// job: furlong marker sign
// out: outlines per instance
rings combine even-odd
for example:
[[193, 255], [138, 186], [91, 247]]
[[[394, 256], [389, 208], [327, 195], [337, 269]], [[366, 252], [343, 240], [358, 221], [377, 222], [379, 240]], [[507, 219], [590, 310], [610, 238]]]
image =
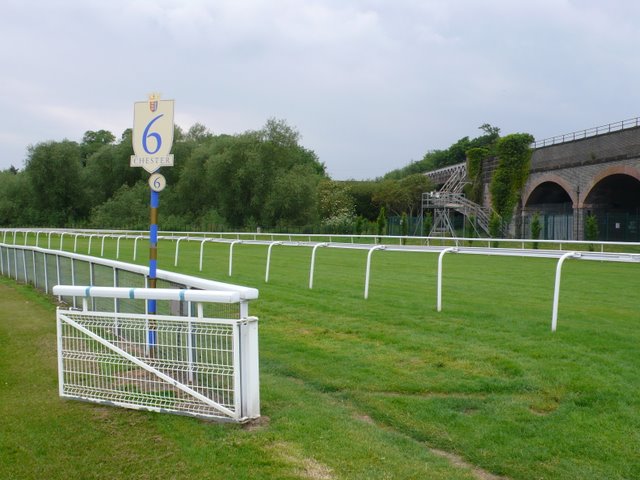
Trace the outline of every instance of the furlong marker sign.
[[[132, 139], [134, 153], [131, 157], [130, 166], [143, 168], [151, 174], [148, 182], [151, 190], [150, 201], [149, 267], [148, 284], [149, 288], [155, 289], [157, 281], [156, 276], [157, 269], [158, 219], [159, 193], [166, 187], [166, 178], [157, 171], [164, 166], [174, 166], [174, 156], [170, 152], [172, 147], [174, 134], [174, 100], [160, 100], [160, 94], [150, 94], [148, 101], [134, 103], [134, 119]], [[155, 322], [149, 322], [148, 341], [150, 348], [157, 346], [157, 331]], [[149, 314], [156, 315], [156, 299], [149, 299], [147, 309]]]
[[159, 95], [151, 94], [148, 101], [134, 102], [134, 122], [132, 139], [134, 153], [131, 157], [130, 167], [141, 167], [151, 173], [164, 166], [174, 166], [174, 155], [169, 153], [173, 144], [174, 124], [174, 100], [160, 100]]

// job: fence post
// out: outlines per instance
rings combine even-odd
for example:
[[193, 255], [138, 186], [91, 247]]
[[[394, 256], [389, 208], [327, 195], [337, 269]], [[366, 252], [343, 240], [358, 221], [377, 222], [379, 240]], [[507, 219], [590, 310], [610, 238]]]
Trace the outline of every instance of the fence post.
[[228, 265], [228, 276], [232, 276], [233, 256], [233, 249], [235, 244], [241, 244], [244, 242], [241, 240], [233, 240], [230, 245]]
[[202, 271], [203, 265], [203, 259], [204, 245], [207, 241], [206, 237], [205, 239], [201, 241], [200, 250], [199, 270], [200, 271]]
[[174, 266], [178, 267], [178, 261], [179, 247], [180, 241], [184, 239], [186, 237], [181, 237], [183, 238], [178, 238], [176, 242], [175, 257], [174, 262]]
[[119, 259], [120, 249], [120, 241], [123, 237], [121, 234], [119, 237], [118, 235], [117, 242], [116, 255], [116, 259]]
[[242, 397], [241, 416], [251, 418], [260, 416], [259, 372], [258, 328], [258, 323], [256, 318], [252, 317], [239, 324], [240, 332], [240, 366], [239, 370], [243, 372], [242, 379], [242, 389], [244, 394]]
[[327, 243], [320, 243], [313, 246], [312, 252], [310, 269], [309, 282], [309, 289], [313, 289], [313, 282], [314, 276], [315, 262], [316, 252], [319, 247], [325, 247], [329, 244]]
[[369, 284], [370, 276], [371, 259], [372, 255], [375, 250], [383, 250], [387, 247], [383, 245], [377, 245], [371, 248], [370, 247], [367, 257], [366, 269], [365, 278], [365, 282], [364, 299], [368, 299]]
[[88, 248], [87, 254], [89, 255], [91, 254], [91, 250], [92, 238], [97, 235], [94, 234], [90, 234], [92, 235], [89, 235]]
[[135, 262], [137, 255], [137, 243], [139, 239], [144, 238], [143, 236], [137, 236], [134, 240], [134, 246], [133, 259]]
[[45, 293], [49, 293], [48, 281], [47, 262], [47, 253], [44, 253], [43, 255], [44, 271], [45, 289]]
[[562, 266], [564, 262], [567, 258], [578, 258], [582, 255], [576, 251], [566, 253], [560, 257], [556, 269], [555, 283], [554, 290], [553, 308], [552, 317], [552, 324], [551, 328], [552, 332], [556, 332], [559, 303], [561, 272]]
[[270, 263], [272, 247], [275, 245], [279, 245], [283, 242], [277, 241], [273, 241], [275, 242], [271, 242], [268, 248], [265, 277], [265, 283], [268, 283], [269, 279]]
[[437, 311], [440, 312], [442, 311], [442, 282], [443, 258], [446, 253], [458, 253], [458, 247], [450, 247], [446, 248], [440, 252], [438, 260], [437, 285]]

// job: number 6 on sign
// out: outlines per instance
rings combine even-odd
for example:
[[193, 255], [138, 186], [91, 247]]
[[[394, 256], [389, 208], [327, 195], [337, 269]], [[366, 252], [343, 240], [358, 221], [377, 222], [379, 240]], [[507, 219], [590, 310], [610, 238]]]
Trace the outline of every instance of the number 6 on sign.
[[161, 192], [165, 188], [166, 184], [166, 179], [162, 174], [158, 173], [153, 173], [149, 178], [148, 182], [151, 189], [156, 192]]
[[170, 152], [173, 143], [174, 129], [173, 119], [174, 115], [174, 100], [160, 100], [158, 94], [152, 94], [148, 101], [134, 103], [134, 122], [132, 136], [132, 141], [134, 153], [131, 157], [131, 167], [142, 167], [150, 173], [153, 173], [163, 166], [173, 166], [173, 156]]
[[[160, 114], [151, 120], [147, 125], [144, 130], [142, 137], [142, 145], [145, 152], [150, 155], [156, 154], [160, 149], [162, 145], [162, 138], [160, 134], [156, 132], [149, 133], [149, 131], [154, 122], [155, 122], [165, 114]], [[156, 148], [152, 151], [149, 150], [147, 141], [150, 137], [154, 138], [156, 143]]]

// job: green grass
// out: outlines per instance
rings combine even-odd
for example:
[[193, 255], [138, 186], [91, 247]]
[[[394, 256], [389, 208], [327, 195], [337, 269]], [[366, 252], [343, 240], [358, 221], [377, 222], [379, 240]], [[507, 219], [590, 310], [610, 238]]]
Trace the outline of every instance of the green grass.
[[[3, 282], [0, 295], [0, 478], [92, 478], [132, 476], [138, 478], [474, 478], [471, 471], [434, 454], [432, 449], [446, 451], [483, 470], [512, 479], [640, 479], [640, 386], [639, 315], [640, 265], [569, 260], [564, 265], [558, 332], [550, 333], [555, 260], [451, 255], [444, 259], [443, 313], [435, 312], [437, 255], [421, 253], [374, 252], [369, 300], [363, 300], [366, 251], [318, 249], [313, 291], [307, 288], [311, 248], [274, 246], [269, 283], [264, 284], [266, 246], [235, 245], [233, 278], [227, 277], [229, 245], [206, 244], [203, 272], [198, 272], [200, 242], [182, 242], [179, 267], [174, 269], [174, 242], [160, 243], [158, 267], [259, 288], [261, 298], [251, 304], [251, 313], [260, 317], [261, 405], [269, 424], [253, 430], [231, 425], [207, 424], [193, 419], [114, 409], [57, 399], [53, 309], [28, 289]], [[133, 241], [121, 241], [120, 261], [132, 261]], [[106, 240], [105, 256], [115, 257], [115, 241]], [[137, 262], [145, 265], [146, 246], [139, 242]], [[87, 240], [79, 239], [78, 251], [86, 254]], [[91, 251], [100, 253], [95, 239]]]

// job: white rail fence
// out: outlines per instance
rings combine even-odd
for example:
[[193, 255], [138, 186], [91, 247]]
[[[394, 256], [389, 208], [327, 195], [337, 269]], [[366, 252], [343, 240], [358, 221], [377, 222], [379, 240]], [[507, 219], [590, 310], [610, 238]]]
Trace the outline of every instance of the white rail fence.
[[[267, 247], [265, 271], [265, 282], [269, 282], [273, 246], [311, 248], [308, 289], [313, 289], [317, 250], [321, 248], [331, 248], [365, 250], [367, 254], [364, 276], [364, 298], [368, 299], [372, 265], [372, 256], [375, 251], [401, 252], [421, 252], [438, 254], [437, 290], [436, 305], [437, 311], [442, 311], [443, 256], [446, 252], [467, 255], [509, 256], [558, 259], [554, 289], [551, 326], [554, 332], [557, 327], [562, 263], [568, 258], [611, 262], [640, 263], [640, 254], [630, 253], [604, 252], [605, 247], [615, 247], [638, 248], [640, 243], [618, 242], [591, 242], [577, 241], [563, 242], [538, 240], [539, 244], [557, 247], [554, 249], [527, 249], [524, 245], [531, 244], [530, 240], [516, 239], [441, 238], [421, 237], [390, 237], [343, 235], [314, 235], [239, 233], [199, 233], [177, 234], [166, 232], [158, 238], [164, 242], [175, 242], [174, 266], [179, 266], [179, 254], [181, 242], [194, 242], [199, 244], [199, 270], [202, 271], [205, 259], [205, 245], [208, 243], [229, 244], [228, 271], [231, 277], [233, 269], [234, 249], [235, 245], [263, 245]], [[75, 251], [78, 237], [89, 237], [89, 250], [92, 236], [102, 236], [102, 251], [105, 238], [117, 238], [116, 256], [119, 256], [121, 238], [134, 239], [134, 260], [136, 256], [138, 239], [144, 237], [138, 232], [97, 231], [62, 231], [58, 230], [44, 231], [6, 229], [3, 236], [12, 235], [15, 244], [17, 234], [23, 234], [25, 244], [29, 233], [34, 233], [37, 244], [39, 232], [48, 236], [48, 244], [51, 244], [51, 235], [59, 235], [61, 245], [64, 234], [75, 236], [74, 247]], [[511, 246], [511, 248], [500, 248], [493, 246], [494, 242]], [[585, 250], [596, 245], [600, 248], [598, 253]], [[411, 240], [420, 244], [406, 245], [402, 243]], [[464, 243], [471, 243], [479, 246], [464, 247]], [[571, 246], [576, 250], [564, 250], [563, 246]]]
[[[157, 270], [158, 289], [147, 289], [148, 268], [116, 261], [30, 246], [0, 244], [0, 273], [55, 295], [72, 307], [57, 311], [60, 394], [64, 397], [133, 408], [167, 412], [231, 421], [241, 422], [260, 416], [257, 319], [249, 315], [249, 301], [258, 297], [258, 290]], [[147, 299], [157, 299], [157, 315], [147, 314]]]
[[[559, 250], [584, 250], [593, 247], [602, 252], [612, 247], [635, 248], [640, 247], [640, 242], [587, 241], [569, 240], [521, 239], [507, 238], [503, 239], [468, 237], [440, 237], [360, 235], [342, 234], [294, 234], [272, 233], [222, 232], [167, 232], [160, 232], [159, 239], [176, 241], [176, 262], [177, 264], [180, 241], [214, 242], [218, 241], [243, 243], [258, 242], [320, 243], [341, 244], [372, 244], [403, 245], [408, 243], [428, 246], [432, 245], [451, 246], [471, 246], [493, 248], [498, 244], [512, 248], [525, 248], [535, 242], [542, 246]], [[148, 238], [148, 232], [140, 231], [67, 229], [5, 228], [0, 230], [2, 242], [16, 244], [19, 234], [26, 246], [32, 240], [36, 246], [40, 246], [40, 237], [46, 237], [46, 248], [55, 248], [52, 237], [58, 236], [61, 251], [66, 236], [73, 237], [74, 241], [73, 251], [77, 252], [78, 238], [101, 237], [101, 256], [104, 255], [104, 243], [106, 238], [113, 238], [117, 240], [116, 259], [120, 258], [120, 240], [125, 239], [134, 239], [133, 259], [137, 258], [138, 240]], [[87, 254], [91, 253], [91, 240]]]

